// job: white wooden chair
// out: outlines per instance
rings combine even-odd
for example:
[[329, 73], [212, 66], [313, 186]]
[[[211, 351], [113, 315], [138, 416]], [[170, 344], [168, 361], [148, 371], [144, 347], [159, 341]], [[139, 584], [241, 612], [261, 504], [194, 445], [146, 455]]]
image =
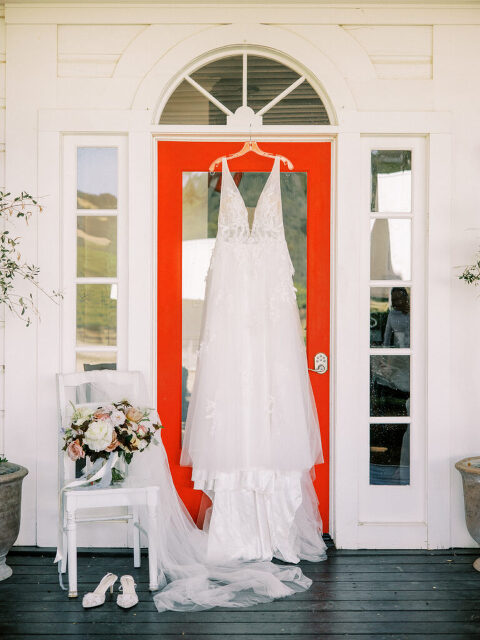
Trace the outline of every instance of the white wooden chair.
[[[140, 485], [133, 487], [116, 486], [107, 488], [75, 487], [64, 490], [62, 503], [64, 513], [59, 513], [61, 524], [61, 558], [59, 562], [60, 583], [62, 587], [61, 575], [68, 569], [68, 597], [78, 597], [77, 586], [77, 525], [86, 522], [128, 522], [132, 526], [134, 567], [140, 567], [141, 562], [140, 545], [140, 531], [144, 532], [148, 540], [149, 574], [149, 586], [152, 591], [158, 589], [158, 574], [156, 544], [158, 491], [157, 486]], [[146, 398], [143, 375], [137, 371], [94, 370], [85, 372], [65, 374], [57, 374], [57, 383], [60, 426], [59, 433], [59, 491], [71, 481], [75, 480], [75, 463], [71, 461], [63, 450], [63, 439], [61, 429], [68, 421], [68, 414], [70, 403], [97, 406], [102, 403], [108, 403], [126, 398], [135, 403], [141, 404]], [[129, 512], [124, 515], [102, 515], [102, 510], [111, 507], [127, 507]], [[98, 509], [98, 515], [77, 516], [78, 509]], [[139, 509], [146, 506], [147, 522], [139, 525]]]

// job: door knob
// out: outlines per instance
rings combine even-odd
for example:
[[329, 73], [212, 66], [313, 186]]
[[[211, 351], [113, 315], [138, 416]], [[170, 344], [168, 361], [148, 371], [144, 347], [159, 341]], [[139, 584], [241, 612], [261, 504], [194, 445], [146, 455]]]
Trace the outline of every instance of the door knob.
[[322, 374], [326, 373], [328, 369], [328, 356], [325, 354], [320, 352], [315, 355], [314, 360], [314, 368], [309, 370], [317, 373]]

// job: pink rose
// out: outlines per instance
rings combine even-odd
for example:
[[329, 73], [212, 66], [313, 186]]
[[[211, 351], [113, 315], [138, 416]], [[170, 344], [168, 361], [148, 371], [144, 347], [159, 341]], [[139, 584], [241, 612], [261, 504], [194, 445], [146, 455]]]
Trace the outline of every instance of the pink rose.
[[69, 444], [67, 448], [67, 454], [72, 461], [76, 461], [80, 458], [85, 458], [85, 453], [78, 439]]
[[93, 415], [95, 419], [100, 420], [105, 419], [110, 417], [110, 414], [107, 412], [102, 412], [101, 410], [97, 410]]
[[137, 431], [137, 435], [140, 437], [144, 437], [147, 433], [148, 432], [148, 428], [144, 425], [139, 423]]

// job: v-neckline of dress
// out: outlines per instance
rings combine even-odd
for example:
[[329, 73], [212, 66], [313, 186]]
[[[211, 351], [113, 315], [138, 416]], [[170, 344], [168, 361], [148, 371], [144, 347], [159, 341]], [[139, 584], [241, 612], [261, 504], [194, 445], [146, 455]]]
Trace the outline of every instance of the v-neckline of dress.
[[253, 232], [255, 226], [257, 215], [257, 210], [261, 200], [263, 196], [267, 186], [275, 171], [277, 167], [280, 155], [276, 155], [274, 161], [273, 166], [263, 187], [256, 204], [254, 209], [253, 216], [252, 225], [250, 229], [248, 218], [248, 210], [246, 206], [245, 202], [237, 186], [229, 168], [226, 156], [223, 156], [223, 160], [225, 164], [228, 174], [230, 177], [236, 191], [243, 205], [244, 213], [246, 217], [246, 221], [249, 237]]

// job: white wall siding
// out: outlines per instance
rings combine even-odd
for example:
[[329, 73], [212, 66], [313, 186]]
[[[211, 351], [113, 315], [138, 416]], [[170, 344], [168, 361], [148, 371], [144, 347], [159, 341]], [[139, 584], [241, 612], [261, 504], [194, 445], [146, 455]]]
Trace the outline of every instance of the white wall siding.
[[[359, 268], [360, 252], [356, 243], [361, 135], [423, 135], [430, 166], [427, 181], [429, 235], [425, 244], [429, 287], [426, 298], [429, 333], [427, 337], [427, 447], [432, 467], [427, 470], [430, 501], [426, 506], [430, 546], [476, 546], [465, 528], [460, 477], [453, 465], [458, 458], [480, 453], [480, 333], [480, 299], [477, 291], [457, 279], [462, 267], [472, 259], [480, 242], [480, 9], [475, 7], [381, 6], [366, 5], [360, 10], [348, 6], [283, 4], [279, 6], [200, 6], [113, 3], [90, 6], [48, 3], [31, 5], [9, 4], [6, 11], [6, 41], [0, 18], [0, 180], [12, 192], [24, 189], [44, 197], [45, 210], [41, 219], [33, 222], [23, 236], [23, 257], [40, 265], [44, 287], [55, 288], [62, 279], [61, 134], [128, 135], [130, 226], [137, 241], [132, 253], [137, 259], [142, 237], [155, 232], [155, 175], [153, 139], [160, 130], [154, 119], [162, 97], [186, 66], [207, 54], [247, 44], [284, 53], [313, 75], [332, 103], [337, 120], [327, 131], [336, 138], [335, 181], [337, 251], [336, 290], [355, 304], [361, 299], [352, 274]], [[52, 302], [41, 303], [42, 323], [28, 328], [7, 316], [5, 354], [0, 347], [0, 365], [6, 363], [5, 408], [0, 394], [0, 450], [30, 470], [24, 484], [22, 528], [18, 544], [55, 544], [46, 522], [54, 516], [54, 502], [47, 501], [49, 513], [40, 518], [43, 533], [37, 538], [37, 509], [41, 508], [41, 491], [54, 491], [48, 468], [57, 426], [53, 417], [57, 406], [50, 379], [61, 366], [60, 311]], [[355, 393], [360, 357], [355, 351], [359, 326], [352, 329], [348, 319], [338, 315], [334, 342], [339, 363], [334, 388], [336, 406], [332, 455], [353, 468], [359, 464], [354, 448], [348, 452], [350, 404]], [[153, 387], [154, 315], [154, 241], [147, 247], [148, 261], [141, 265], [141, 285], [136, 291], [134, 271], [129, 272], [129, 288], [136, 305], [143, 305], [144, 315], [129, 325], [129, 365], [145, 371]], [[359, 502], [340, 466], [332, 486], [333, 517], [340, 547], [357, 546], [366, 534], [355, 530]], [[49, 240], [57, 244], [53, 253], [47, 250]], [[7, 102], [5, 131], [5, 58]], [[6, 409], [2, 445], [2, 415]], [[5, 143], [8, 151], [4, 170]]]
[[[6, 52], [5, 29], [5, 21], [3, 7], [0, 10], [0, 190], [5, 191], [5, 106], [6, 98], [5, 94]], [[0, 457], [4, 454], [5, 449], [4, 436], [5, 403], [4, 392], [5, 359], [4, 344], [4, 324], [5, 310], [2, 304], [0, 308]]]

